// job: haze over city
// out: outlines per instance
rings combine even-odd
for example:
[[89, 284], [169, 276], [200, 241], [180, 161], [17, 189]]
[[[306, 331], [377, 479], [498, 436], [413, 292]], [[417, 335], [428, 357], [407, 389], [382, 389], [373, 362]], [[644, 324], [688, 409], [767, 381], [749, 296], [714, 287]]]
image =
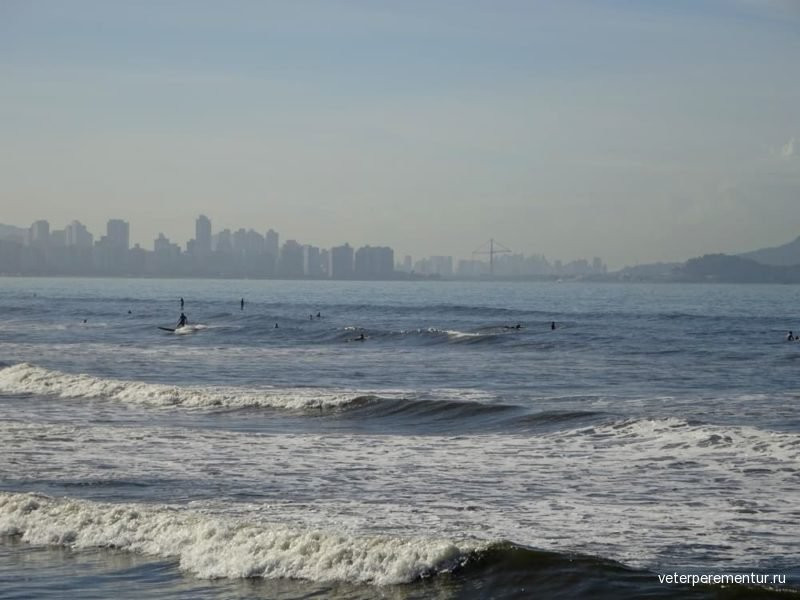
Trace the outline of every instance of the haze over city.
[[392, 246], [397, 254], [467, 256], [491, 236], [524, 254], [539, 253], [568, 260], [601, 255], [612, 266], [663, 260], [680, 260], [710, 252], [740, 252], [796, 238], [800, 221], [800, 84], [796, 67], [800, 51], [800, 9], [791, 1], [734, 0], [713, 2], [410, 2], [387, 4], [364, 2], [109, 3], [101, 2], [2, 2], [0, 16], [1, 222], [27, 228], [37, 218], [65, 224], [77, 218], [94, 231], [103, 231], [110, 215], [130, 221], [133, 242], [149, 247], [162, 230], [183, 246], [192, 236], [195, 215], [209, 213], [219, 228], [246, 226], [332, 247], [343, 243]]

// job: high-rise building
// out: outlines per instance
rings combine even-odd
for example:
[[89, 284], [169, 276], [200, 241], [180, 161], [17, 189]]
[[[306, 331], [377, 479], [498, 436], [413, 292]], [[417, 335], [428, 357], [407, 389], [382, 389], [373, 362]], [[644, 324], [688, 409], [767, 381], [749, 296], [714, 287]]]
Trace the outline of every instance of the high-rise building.
[[370, 279], [386, 279], [394, 277], [394, 253], [392, 249], [388, 247], [377, 247], [365, 246], [360, 248], [355, 252], [354, 269], [354, 273], [357, 278]]
[[233, 237], [232, 241], [234, 253], [238, 256], [244, 256], [246, 252], [247, 244], [247, 231], [243, 228], [239, 229], [233, 233]]
[[330, 251], [326, 249], [320, 249], [320, 262], [322, 273], [322, 277], [330, 277]]
[[30, 246], [44, 248], [49, 245], [50, 229], [48, 220], [37, 220], [30, 226], [28, 234], [28, 242]]
[[303, 246], [294, 240], [288, 240], [282, 245], [279, 261], [279, 267], [278, 272], [280, 276], [291, 278], [303, 277], [304, 273], [304, 253]]
[[154, 242], [154, 249], [152, 265], [153, 272], [158, 275], [170, 275], [178, 271], [181, 254], [180, 246], [171, 242], [160, 232], [158, 237]]
[[271, 228], [266, 234], [265, 239], [265, 247], [266, 253], [270, 254], [277, 259], [279, 252], [279, 234]]
[[50, 239], [49, 243], [52, 248], [62, 248], [66, 246], [66, 233], [63, 229], [61, 230], [52, 230], [50, 233]]
[[75, 220], [65, 227], [66, 241], [66, 245], [69, 247], [80, 247], [82, 248], [91, 247], [93, 243], [93, 236], [81, 222]]
[[210, 220], [204, 215], [199, 215], [196, 221], [195, 248], [198, 255], [205, 256], [211, 253], [212, 228]]
[[249, 229], [246, 234], [245, 243], [245, 254], [252, 257], [262, 256], [265, 252], [265, 238], [259, 233], [251, 229]]
[[304, 248], [304, 273], [307, 277], [318, 278], [322, 276], [323, 274], [322, 266], [320, 258], [320, 248], [310, 245], [306, 245]]
[[171, 245], [170, 241], [163, 233], [159, 233], [158, 237], [154, 241], [154, 253], [169, 253], [170, 251]]
[[228, 254], [233, 251], [232, 238], [231, 233], [229, 229], [222, 229], [216, 236], [216, 252], [224, 254]]
[[130, 247], [129, 228], [129, 223], [120, 219], [112, 219], [107, 222], [107, 231], [106, 238], [107, 242], [112, 248], [119, 249], [123, 249], [127, 251]]
[[353, 277], [354, 253], [353, 248], [347, 243], [344, 245], [332, 248], [330, 252], [331, 261], [330, 276], [334, 279], [349, 279]]

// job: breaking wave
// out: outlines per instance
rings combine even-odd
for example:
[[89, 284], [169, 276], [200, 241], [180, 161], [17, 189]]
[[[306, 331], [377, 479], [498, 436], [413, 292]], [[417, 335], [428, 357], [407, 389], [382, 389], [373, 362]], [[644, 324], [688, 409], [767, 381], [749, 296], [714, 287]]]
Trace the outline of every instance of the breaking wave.
[[781, 588], [744, 585], [726, 586], [717, 594], [708, 589], [696, 591], [683, 586], [659, 585], [656, 573], [627, 567], [612, 560], [586, 555], [538, 550], [505, 541], [458, 540], [382, 535], [358, 536], [340, 532], [292, 527], [238, 517], [211, 515], [182, 507], [128, 503], [101, 503], [33, 494], [0, 492], [0, 539], [14, 536], [29, 544], [66, 547], [77, 550], [106, 548], [120, 550], [177, 562], [181, 570], [202, 579], [231, 579], [298, 580], [378, 586], [442, 582], [453, 596], [483, 597], [490, 588], [498, 598], [516, 598], [522, 590], [536, 591], [536, 597], [611, 598], [618, 600], [644, 597], [673, 598], [798, 598], [797, 587], [791, 586]]
[[384, 536], [361, 536], [259, 523], [236, 518], [211, 516], [174, 507], [131, 504], [112, 504], [55, 498], [32, 494], [0, 493], [0, 536], [19, 536], [29, 544], [66, 546], [77, 549], [113, 548], [171, 559], [179, 559], [180, 568], [202, 578], [287, 578], [317, 581], [343, 581], [383, 585], [405, 583], [452, 570], [463, 564], [471, 554], [488, 545], [482, 542]]
[[256, 407], [294, 410], [333, 409], [362, 404], [371, 400], [373, 396], [325, 392], [309, 389], [284, 390], [266, 388], [262, 390], [214, 387], [183, 387], [161, 384], [100, 378], [84, 374], [71, 374], [47, 369], [28, 363], [21, 363], [0, 370], [0, 392], [11, 393], [27, 393], [63, 397], [61, 398], [107, 399], [159, 407], [179, 406], [190, 408], [241, 408]]
[[514, 405], [484, 402], [463, 398], [463, 394], [453, 390], [442, 392], [445, 397], [424, 399], [409, 398], [398, 392], [364, 393], [303, 388], [246, 388], [190, 387], [102, 378], [84, 374], [71, 374], [26, 363], [0, 367], [0, 393], [32, 394], [72, 399], [103, 399], [155, 407], [180, 407], [196, 409], [238, 409], [259, 408], [309, 412], [315, 414], [326, 411], [347, 412], [355, 417], [424, 419], [441, 421], [508, 417], [516, 415], [522, 408]]

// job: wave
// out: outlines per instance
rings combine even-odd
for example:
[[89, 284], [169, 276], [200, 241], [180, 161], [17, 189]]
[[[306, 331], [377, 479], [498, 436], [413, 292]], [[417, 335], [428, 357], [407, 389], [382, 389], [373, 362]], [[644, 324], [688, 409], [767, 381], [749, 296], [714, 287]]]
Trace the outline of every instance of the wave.
[[452, 329], [444, 329], [433, 327], [397, 330], [383, 330], [353, 326], [347, 326], [332, 334], [327, 333], [319, 335], [317, 341], [325, 343], [330, 342], [344, 342], [355, 341], [362, 332], [369, 340], [391, 340], [423, 345], [454, 344], [479, 344], [496, 342], [501, 336], [510, 332], [502, 327], [493, 327], [483, 331], [464, 331]]
[[297, 580], [379, 586], [418, 584], [417, 592], [447, 592], [448, 597], [483, 597], [489, 588], [497, 598], [517, 598], [522, 589], [532, 596], [605, 599], [662, 598], [800, 598], [795, 586], [728, 585], [719, 590], [658, 583], [657, 574], [647, 570], [630, 568], [611, 560], [593, 556], [539, 550], [505, 541], [461, 540], [390, 535], [359, 536], [337, 531], [291, 527], [240, 517], [218, 516], [178, 506], [125, 503], [102, 503], [66, 498], [58, 499], [39, 494], [0, 492], [0, 538], [15, 537], [30, 545], [67, 547], [75, 550], [104, 549], [120, 550], [177, 562], [181, 570], [202, 579], [230, 579]]
[[465, 562], [470, 555], [486, 546], [486, 542], [385, 536], [356, 536], [343, 533], [296, 528], [229, 517], [215, 517], [176, 507], [101, 503], [80, 500], [58, 499], [36, 494], [0, 493], [0, 535], [19, 536], [28, 543], [39, 545], [60, 545], [77, 549], [112, 548], [178, 560], [182, 569], [202, 578], [286, 578], [316, 581], [343, 581], [383, 585], [405, 583], [453, 570]]
[[426, 305], [412, 304], [345, 303], [334, 303], [323, 306], [316, 304], [299, 305], [282, 302], [265, 302], [257, 304], [260, 309], [269, 309], [274, 311], [289, 312], [294, 311], [299, 313], [314, 314], [321, 312], [324, 319], [328, 315], [354, 312], [370, 314], [409, 314], [413, 315], [426, 314], [441, 314], [449, 316], [494, 315], [499, 317], [525, 315], [538, 315], [544, 318], [548, 318], [554, 313], [547, 311], [524, 309], [517, 309], [495, 306], [486, 306], [458, 304], [430, 304]]
[[71, 374], [47, 369], [28, 363], [20, 363], [0, 370], [0, 393], [29, 393], [66, 398], [107, 399], [159, 407], [177, 406], [191, 408], [230, 408], [237, 409], [253, 407], [295, 410], [312, 410], [339, 409], [369, 401], [373, 397], [355, 394], [327, 392], [310, 389], [281, 390], [277, 389], [250, 389], [211, 387], [183, 387], [161, 384], [100, 378], [84, 374]]
[[310, 412], [317, 415], [321, 411], [347, 412], [354, 417], [385, 418], [406, 417], [410, 419], [422, 418], [458, 422], [464, 419], [481, 418], [499, 414], [510, 414], [520, 410], [520, 406], [463, 399], [465, 392], [458, 390], [444, 390], [445, 398], [418, 399], [405, 397], [401, 392], [365, 393], [299, 388], [294, 389], [197, 387], [186, 387], [162, 384], [101, 378], [84, 374], [72, 374], [46, 369], [27, 362], [8, 366], [0, 364], [0, 392], [11, 394], [33, 394], [73, 399], [105, 399], [156, 407], [177, 407], [207, 409], [234, 409], [263, 408]]
[[800, 435], [793, 433], [780, 433], [747, 426], [734, 426], [714, 425], [672, 417], [650, 419], [646, 418], [628, 419], [556, 434], [597, 449], [616, 447], [624, 448], [626, 452], [635, 452], [640, 461], [654, 456], [663, 461], [666, 457], [679, 456], [685, 461], [699, 455], [706, 460], [711, 456], [719, 460], [727, 458], [731, 467], [746, 457], [758, 457], [772, 461], [790, 463], [800, 460]]

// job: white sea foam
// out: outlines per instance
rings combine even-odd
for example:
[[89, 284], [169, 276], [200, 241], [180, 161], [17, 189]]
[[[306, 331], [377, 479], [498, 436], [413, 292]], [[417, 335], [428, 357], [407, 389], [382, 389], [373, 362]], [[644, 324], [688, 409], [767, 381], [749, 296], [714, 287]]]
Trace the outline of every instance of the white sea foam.
[[175, 329], [174, 332], [176, 334], [182, 335], [194, 333], [208, 328], [208, 326], [204, 324], [189, 324]]
[[440, 539], [370, 536], [362, 537], [327, 531], [302, 529], [232, 518], [210, 516], [182, 508], [133, 504], [110, 504], [26, 494], [0, 493], [0, 535], [21, 535], [23, 540], [32, 544], [63, 545], [78, 549], [108, 547], [179, 560], [181, 568], [203, 578], [292, 578], [316, 581], [342, 581], [383, 585], [404, 583], [454, 568], [471, 552], [481, 547], [479, 542], [455, 542]]
[[235, 388], [209, 387], [183, 387], [160, 384], [100, 378], [83, 374], [71, 374], [43, 368], [27, 363], [21, 363], [0, 370], [0, 391], [7, 393], [29, 393], [67, 398], [107, 399], [153, 406], [180, 406], [192, 408], [206, 408], [223, 407], [230, 408], [263, 407], [294, 410], [325, 409], [341, 408], [356, 402], [363, 396], [353, 392], [328, 392], [311, 389]]
[[432, 328], [427, 331], [434, 333], [443, 333], [452, 339], [464, 339], [480, 337], [484, 334], [474, 332], [464, 332], [456, 330], [441, 330]]
[[0, 447], [4, 449], [4, 461], [0, 461], [0, 479], [19, 490], [35, 488], [126, 495], [128, 482], [149, 487], [148, 497], [167, 499], [176, 491], [195, 500], [194, 509], [251, 523], [263, 518], [292, 530], [298, 527], [342, 531], [358, 537], [384, 536], [401, 530], [406, 535], [444, 539], [503, 539], [538, 548], [598, 555], [640, 567], [679, 566], [755, 567], [777, 557], [792, 557], [800, 540], [797, 507], [800, 502], [800, 435], [751, 428], [696, 424], [671, 418], [624, 421], [536, 436], [501, 434], [446, 436], [409, 436], [354, 434], [269, 434], [169, 427], [26, 424], [0, 420]]

